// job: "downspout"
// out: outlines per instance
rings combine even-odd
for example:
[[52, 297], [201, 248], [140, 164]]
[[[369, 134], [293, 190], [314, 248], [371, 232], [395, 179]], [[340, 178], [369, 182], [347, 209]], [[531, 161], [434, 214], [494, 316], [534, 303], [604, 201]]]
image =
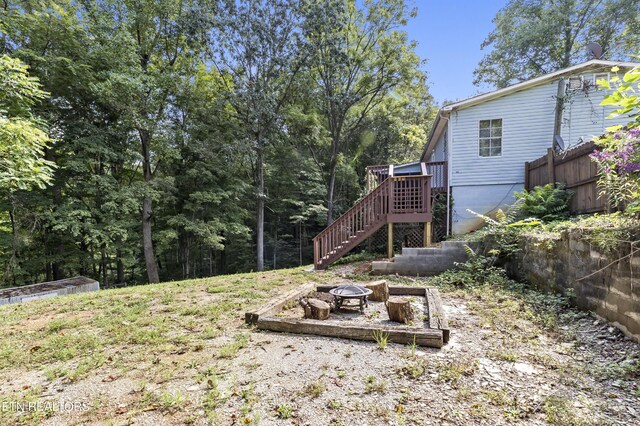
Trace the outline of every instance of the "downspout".
[[449, 237], [450, 233], [451, 225], [451, 183], [452, 165], [451, 161], [452, 155], [451, 156], [452, 146], [452, 127], [450, 118], [441, 115], [441, 119], [442, 118], [447, 120], [447, 127], [445, 143], [446, 143], [447, 174], [447, 204], [446, 211], [447, 215], [446, 220], [446, 237]]

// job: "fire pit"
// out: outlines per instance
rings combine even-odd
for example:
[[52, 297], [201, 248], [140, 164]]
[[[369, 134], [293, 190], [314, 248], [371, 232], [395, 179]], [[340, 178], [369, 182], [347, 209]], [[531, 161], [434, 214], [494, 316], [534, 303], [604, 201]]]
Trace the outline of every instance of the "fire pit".
[[336, 310], [338, 310], [343, 304], [345, 300], [358, 299], [360, 312], [364, 314], [364, 306], [368, 307], [367, 297], [373, 292], [371, 290], [361, 286], [353, 285], [343, 285], [330, 290], [329, 293], [334, 296]]

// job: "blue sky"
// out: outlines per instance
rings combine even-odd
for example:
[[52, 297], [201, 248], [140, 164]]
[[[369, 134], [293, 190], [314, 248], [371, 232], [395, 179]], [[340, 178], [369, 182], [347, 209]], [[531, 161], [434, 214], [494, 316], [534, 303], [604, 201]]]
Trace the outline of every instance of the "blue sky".
[[488, 90], [490, 87], [478, 87], [473, 85], [473, 71], [485, 52], [480, 50], [481, 43], [493, 28], [492, 20], [498, 10], [507, 4], [507, 0], [416, 0], [418, 16], [410, 21], [406, 29], [411, 39], [418, 41], [417, 52], [421, 58], [428, 60], [425, 68], [429, 75], [430, 91], [439, 105], [445, 100], [463, 99]]

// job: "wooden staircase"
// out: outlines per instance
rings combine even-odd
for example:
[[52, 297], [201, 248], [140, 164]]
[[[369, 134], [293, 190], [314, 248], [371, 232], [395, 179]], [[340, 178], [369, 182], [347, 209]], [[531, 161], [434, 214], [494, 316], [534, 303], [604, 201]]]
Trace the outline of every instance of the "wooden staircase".
[[315, 269], [324, 269], [370, 237], [384, 225], [390, 223], [426, 223], [432, 221], [431, 208], [431, 175], [422, 175], [418, 176], [390, 176], [313, 239], [314, 249], [314, 263]]

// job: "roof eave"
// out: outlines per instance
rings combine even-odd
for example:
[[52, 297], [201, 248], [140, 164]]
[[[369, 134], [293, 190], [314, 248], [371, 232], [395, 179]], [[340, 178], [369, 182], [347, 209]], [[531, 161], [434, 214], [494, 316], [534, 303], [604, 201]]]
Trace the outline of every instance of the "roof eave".
[[427, 142], [421, 156], [421, 161], [425, 162], [426, 160], [431, 154], [435, 148], [437, 141], [440, 137], [446, 126], [448, 119], [448, 113], [442, 109], [438, 111], [438, 112], [428, 136]]
[[612, 67], [617, 66], [623, 68], [632, 68], [640, 65], [640, 63], [617, 61], [607, 61], [594, 59], [577, 65], [531, 79], [503, 88], [469, 98], [443, 107], [441, 111], [446, 112], [450, 112], [456, 110], [473, 106], [485, 102], [544, 83], [577, 71], [598, 67]]

